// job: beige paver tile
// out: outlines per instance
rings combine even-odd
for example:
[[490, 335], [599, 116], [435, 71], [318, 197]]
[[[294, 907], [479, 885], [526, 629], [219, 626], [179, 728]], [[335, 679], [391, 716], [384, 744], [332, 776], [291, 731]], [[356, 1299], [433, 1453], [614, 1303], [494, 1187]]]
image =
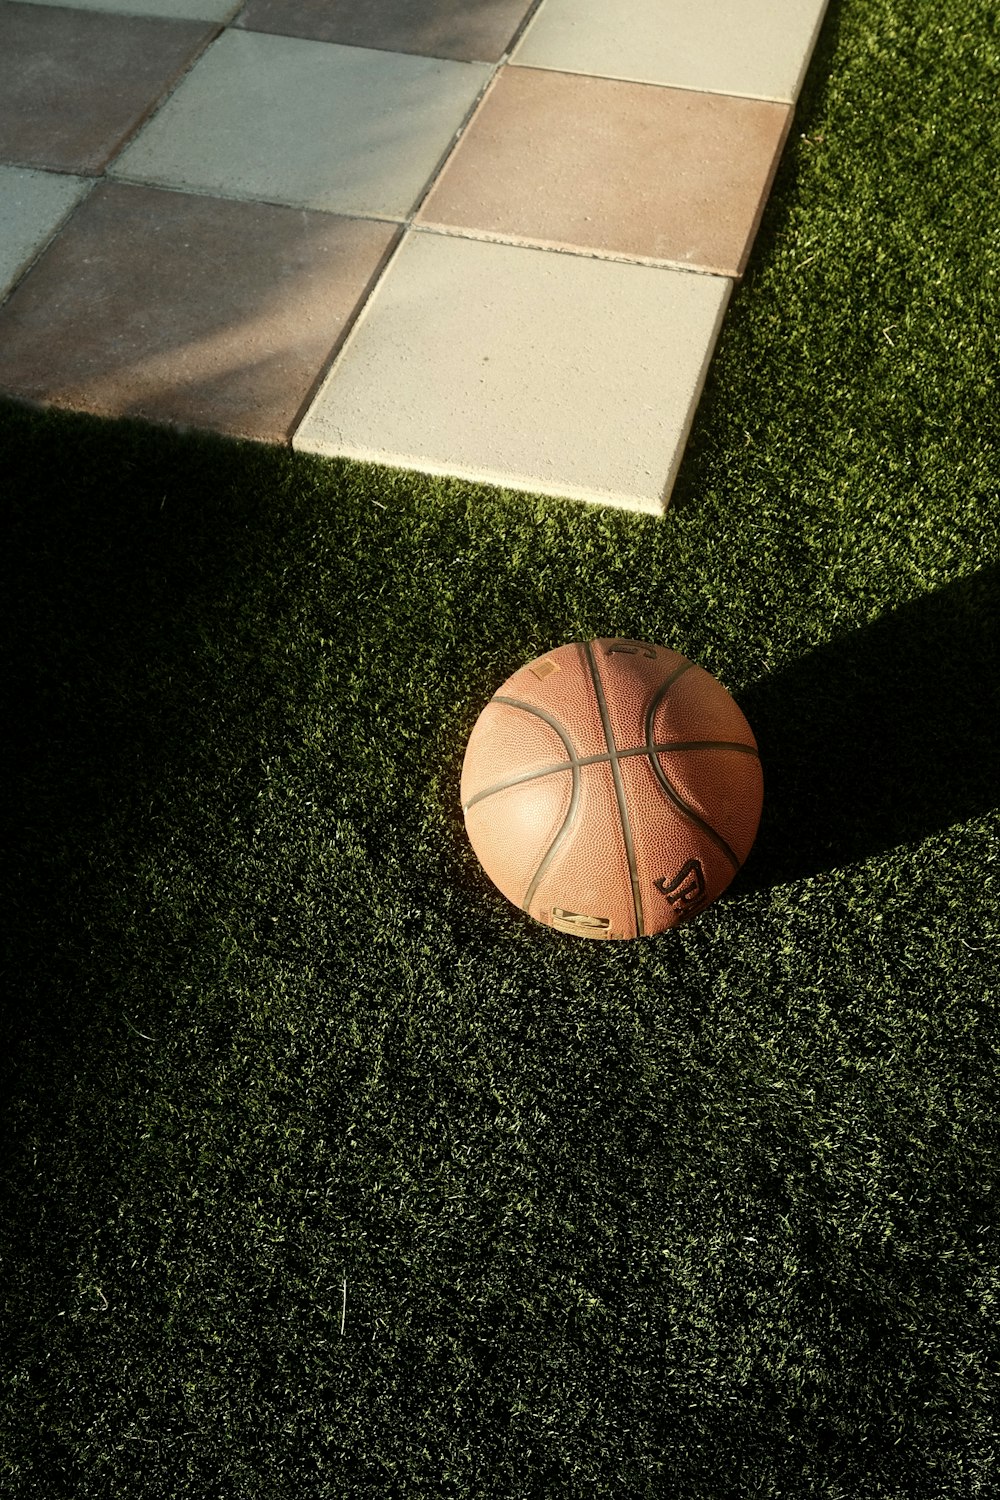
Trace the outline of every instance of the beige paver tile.
[[409, 214], [490, 75], [487, 65], [431, 59], [231, 29], [209, 48], [165, 105], [114, 165], [113, 175], [135, 181], [348, 213], [402, 218]]
[[680, 0], [544, 0], [511, 57], [518, 64], [788, 102], [797, 98], [828, 0]]
[[790, 105], [519, 67], [502, 69], [421, 209], [417, 222], [520, 242], [648, 259], [737, 276], [742, 274], [790, 120]]
[[34, 401], [112, 416], [130, 415], [272, 441], [286, 441], [301, 408], [399, 231], [389, 224], [101, 182], [0, 309], [0, 391]]
[[90, 179], [21, 168], [0, 166], [0, 299], [4, 296], [21, 273], [40, 252], [57, 229], [93, 185]]
[[116, 15], [22, 3], [0, 3], [0, 162], [84, 174], [98, 174], [204, 45], [214, 28], [201, 22]]
[[297, 448], [659, 513], [672, 484], [732, 283], [725, 278], [413, 231], [404, 240], [292, 441]]
[[534, 0], [441, 0], [353, 0], [250, 0], [235, 24], [249, 29], [357, 46], [467, 61], [497, 62], [507, 50]]

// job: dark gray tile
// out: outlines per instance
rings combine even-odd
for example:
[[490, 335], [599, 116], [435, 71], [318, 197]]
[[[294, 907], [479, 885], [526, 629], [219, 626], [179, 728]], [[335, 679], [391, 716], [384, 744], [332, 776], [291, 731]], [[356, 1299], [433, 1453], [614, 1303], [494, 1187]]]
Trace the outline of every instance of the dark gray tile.
[[0, 310], [0, 391], [34, 401], [109, 416], [128, 415], [270, 441], [288, 441], [299, 409], [360, 306], [398, 231], [394, 225], [269, 205], [223, 200], [104, 182], [98, 186]]
[[463, 61], [495, 62], [503, 55], [532, 5], [532, 0], [250, 0], [236, 24], [246, 28], [361, 47], [404, 52]]
[[25, 3], [0, 3], [0, 162], [93, 175], [101, 171], [211, 37], [216, 28], [211, 23], [139, 17]]

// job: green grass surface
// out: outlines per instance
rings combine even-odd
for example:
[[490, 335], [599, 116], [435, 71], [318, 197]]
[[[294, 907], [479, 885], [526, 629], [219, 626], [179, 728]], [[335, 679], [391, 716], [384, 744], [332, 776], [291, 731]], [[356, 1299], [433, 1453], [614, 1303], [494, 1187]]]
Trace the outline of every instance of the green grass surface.
[[[664, 522], [122, 424], [2, 409], [4, 667], [9, 692], [3, 971], [6, 1060], [0, 1486], [10, 1496], [293, 1500], [643, 1498], [682, 1500], [994, 1496], [1000, 1473], [1000, 1082], [997, 889], [1000, 683], [996, 378], [998, 19], [987, 0], [833, 0], [747, 279], [733, 302], [670, 514]], [[728, 893], [690, 926], [656, 939], [606, 946], [558, 936], [524, 919], [484, 879], [464, 839], [457, 792], [465, 739], [483, 703], [517, 665], [556, 644], [602, 633], [658, 640], [702, 662], [733, 690], [761, 741], [767, 805], [755, 853]]]

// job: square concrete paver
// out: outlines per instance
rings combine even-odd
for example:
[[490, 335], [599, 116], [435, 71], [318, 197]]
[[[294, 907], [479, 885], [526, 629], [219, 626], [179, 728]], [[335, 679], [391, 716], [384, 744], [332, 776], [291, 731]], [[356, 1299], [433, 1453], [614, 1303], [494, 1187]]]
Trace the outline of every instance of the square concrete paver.
[[0, 299], [4, 296], [22, 272], [44, 247], [59, 226], [93, 185], [90, 179], [19, 168], [0, 166]]
[[250, 0], [235, 23], [244, 28], [349, 45], [467, 61], [497, 62], [507, 50], [534, 0], [445, 0], [294, 0]]
[[395, 256], [293, 439], [296, 448], [660, 513], [675, 474], [732, 284], [725, 278], [411, 231]]
[[221, 23], [227, 21], [238, 7], [240, 0], [31, 0], [31, 4], [62, 5], [72, 9], [81, 9], [139, 16], [165, 17], [174, 19], [205, 20]]
[[418, 222], [527, 243], [667, 262], [735, 276], [741, 276], [790, 121], [791, 107], [770, 102], [508, 66], [497, 77], [418, 215]]
[[410, 213], [490, 75], [486, 65], [423, 58], [244, 31], [226, 31], [203, 56], [163, 108], [113, 166], [113, 175], [131, 180], [318, 209], [401, 218]]
[[656, 0], [544, 0], [511, 57], [518, 64], [787, 102], [797, 98], [828, 0]]
[[146, 18], [21, 3], [0, 3], [0, 162], [85, 174], [98, 174], [206, 43], [214, 28], [201, 22]]
[[109, 183], [100, 183], [0, 309], [0, 391], [43, 403], [111, 416], [132, 416], [272, 441], [287, 441], [302, 406], [367, 291], [398, 231], [386, 224]]

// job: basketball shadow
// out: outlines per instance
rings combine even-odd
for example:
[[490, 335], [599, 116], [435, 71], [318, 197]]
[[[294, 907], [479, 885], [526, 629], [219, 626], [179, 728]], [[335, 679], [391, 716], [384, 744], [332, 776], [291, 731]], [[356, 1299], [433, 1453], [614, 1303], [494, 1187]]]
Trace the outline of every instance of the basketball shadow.
[[998, 807], [1000, 796], [1000, 567], [994, 565], [902, 606], [851, 635], [818, 647], [793, 665], [745, 690], [739, 697], [760, 745], [765, 785], [764, 809], [756, 846], [732, 889], [734, 894], [767, 887], [844, 865], [915, 840]]

